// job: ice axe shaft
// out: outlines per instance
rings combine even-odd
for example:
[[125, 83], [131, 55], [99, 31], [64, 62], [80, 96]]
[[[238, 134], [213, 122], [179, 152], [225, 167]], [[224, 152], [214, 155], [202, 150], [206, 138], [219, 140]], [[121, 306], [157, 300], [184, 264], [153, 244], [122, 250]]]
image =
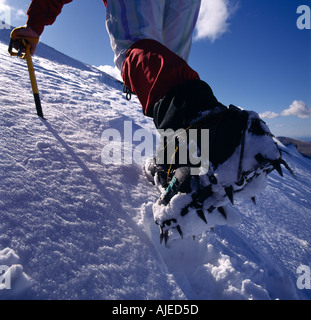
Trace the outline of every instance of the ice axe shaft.
[[29, 74], [30, 79], [33, 93], [35, 103], [37, 112], [37, 115], [42, 118], [44, 118], [41, 103], [38, 88], [36, 79], [35, 75], [35, 71], [33, 65], [32, 58], [30, 52], [30, 44], [27, 44], [25, 56], [27, 63]]
[[[8, 51], [11, 56], [17, 56], [24, 60], [26, 60], [28, 68], [34, 99], [38, 116], [44, 119], [40, 98], [34, 69], [31, 55], [30, 50], [32, 43], [38, 43], [38, 38], [24, 37], [17, 36], [15, 31], [19, 28], [12, 30], [11, 37]], [[19, 41], [19, 51], [17, 52], [13, 50], [14, 45], [14, 41]]]

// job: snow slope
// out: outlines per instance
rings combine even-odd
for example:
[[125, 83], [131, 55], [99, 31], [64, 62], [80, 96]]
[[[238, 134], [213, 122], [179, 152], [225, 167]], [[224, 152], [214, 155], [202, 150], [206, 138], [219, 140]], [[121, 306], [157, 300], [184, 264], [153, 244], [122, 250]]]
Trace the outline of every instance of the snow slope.
[[105, 129], [114, 128], [122, 132], [125, 121], [133, 121], [133, 131], [142, 128], [156, 134], [151, 119], [144, 117], [136, 98], [129, 102], [124, 97], [120, 83], [96, 68], [74, 60], [43, 44], [39, 46], [34, 62], [43, 109], [47, 122], [36, 116], [26, 63], [6, 54], [10, 30], [0, 30], [1, 81], [0, 98], [0, 263], [10, 275], [10, 289], [0, 289], [0, 299], [311, 299], [311, 290], [297, 288], [297, 267], [311, 264], [311, 204], [311, 161], [302, 157], [296, 151], [287, 148], [284, 157], [296, 173], [298, 181], [285, 172], [283, 179], [273, 172], [266, 191], [257, 198], [258, 207], [250, 201], [238, 202], [237, 207], [241, 212], [241, 223], [236, 226], [221, 226], [195, 240], [187, 239], [171, 242], [168, 249], [159, 245], [159, 229], [152, 222], [151, 204], [158, 196], [157, 192], [146, 180], [142, 173], [141, 164], [103, 164], [100, 156], [105, 143], [101, 138]]

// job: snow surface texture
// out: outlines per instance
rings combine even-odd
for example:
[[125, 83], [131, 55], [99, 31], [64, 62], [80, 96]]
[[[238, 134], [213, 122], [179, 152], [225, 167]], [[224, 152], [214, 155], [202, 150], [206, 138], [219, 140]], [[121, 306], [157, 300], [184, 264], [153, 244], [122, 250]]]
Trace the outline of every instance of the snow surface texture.
[[0, 30], [1, 83], [0, 92], [0, 266], [6, 266], [11, 278], [11, 289], [0, 289], [0, 299], [311, 299], [310, 290], [297, 289], [297, 267], [311, 264], [311, 204], [311, 161], [304, 158], [294, 150], [285, 148], [284, 158], [296, 173], [298, 180], [294, 180], [286, 171], [283, 179], [276, 173], [271, 174], [266, 191], [257, 197], [257, 207], [249, 200], [237, 201], [236, 207], [240, 212], [241, 223], [234, 226], [220, 226], [198, 238], [170, 241], [167, 248], [159, 244], [159, 228], [153, 223], [152, 204], [160, 194], [145, 178], [139, 164], [102, 164], [101, 153], [104, 146], [101, 136], [105, 129], [114, 128], [122, 132], [124, 121], [133, 121], [133, 130], [143, 128], [155, 134], [152, 120], [143, 116], [136, 98], [129, 102], [123, 97], [121, 84], [96, 68], [86, 65], [41, 44], [34, 62], [43, 109], [47, 122], [37, 117], [30, 86], [26, 63], [7, 54], [9, 30]]

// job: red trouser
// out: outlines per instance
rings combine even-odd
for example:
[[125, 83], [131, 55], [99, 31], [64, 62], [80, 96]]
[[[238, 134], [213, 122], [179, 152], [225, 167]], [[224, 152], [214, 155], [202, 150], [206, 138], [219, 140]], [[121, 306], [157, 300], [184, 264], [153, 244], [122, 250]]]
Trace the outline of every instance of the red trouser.
[[186, 61], [184, 60], [157, 41], [147, 39], [136, 42], [128, 51], [123, 66], [122, 74], [125, 85], [133, 92], [137, 95], [143, 109], [144, 115], [152, 116], [153, 105], [162, 98], [173, 88], [189, 80], [200, 79], [198, 74], [194, 70], [190, 68]]

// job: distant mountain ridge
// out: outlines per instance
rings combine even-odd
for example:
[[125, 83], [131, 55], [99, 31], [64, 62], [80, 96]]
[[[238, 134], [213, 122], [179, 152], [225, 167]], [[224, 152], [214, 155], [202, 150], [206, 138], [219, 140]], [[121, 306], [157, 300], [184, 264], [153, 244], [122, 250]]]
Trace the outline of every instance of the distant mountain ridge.
[[297, 139], [286, 137], [284, 137], [282, 136], [277, 138], [286, 146], [293, 144], [296, 148], [299, 153], [308, 158], [311, 158], [311, 142], [309, 142]]

